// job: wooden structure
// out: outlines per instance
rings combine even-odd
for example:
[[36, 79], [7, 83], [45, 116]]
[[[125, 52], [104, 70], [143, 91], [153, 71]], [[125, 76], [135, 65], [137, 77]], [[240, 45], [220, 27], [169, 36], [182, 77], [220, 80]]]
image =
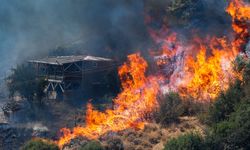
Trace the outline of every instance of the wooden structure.
[[42, 77], [48, 82], [47, 88], [45, 90], [49, 95], [55, 98], [59, 93], [64, 93], [68, 91], [77, 90], [81, 90], [86, 93], [91, 93], [90, 91], [94, 88], [103, 85], [107, 85], [107, 77], [112, 73], [117, 70], [118, 64], [114, 61], [110, 59], [106, 58], [90, 56], [78, 55], [80, 56], [61, 56], [42, 58], [44, 59], [30, 60], [29, 62], [35, 69], [37, 76]]

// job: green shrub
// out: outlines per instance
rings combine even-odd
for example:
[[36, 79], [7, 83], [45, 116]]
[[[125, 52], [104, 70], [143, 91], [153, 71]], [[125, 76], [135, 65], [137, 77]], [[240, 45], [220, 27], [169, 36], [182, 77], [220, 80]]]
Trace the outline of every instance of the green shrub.
[[85, 145], [84, 146], [79, 149], [81, 150], [104, 150], [104, 149], [100, 143], [101, 142], [95, 141], [91, 141]]
[[33, 139], [29, 141], [20, 149], [23, 150], [59, 150], [59, 147], [55, 144], [51, 142], [46, 141], [41, 139]]
[[203, 148], [203, 140], [200, 135], [199, 135], [195, 133], [191, 133], [187, 134], [180, 136], [176, 138], [170, 139], [167, 143], [164, 148], [164, 150], [199, 150]]
[[217, 99], [214, 103], [209, 110], [208, 119], [210, 124], [217, 123], [224, 120], [228, 119], [231, 113], [234, 112], [234, 108], [236, 104], [238, 104], [241, 100], [242, 96], [244, 95], [243, 90], [241, 85], [242, 83], [242, 82], [238, 80], [233, 84], [232, 84], [226, 93], [222, 93]]
[[183, 115], [191, 116], [198, 115], [202, 113], [207, 111], [208, 107], [207, 108], [207, 103], [201, 103], [192, 99], [191, 97], [190, 99], [186, 99], [182, 100], [183, 110]]
[[158, 110], [154, 113], [154, 117], [156, 121], [156, 122], [160, 123], [164, 125], [166, 125], [168, 124], [179, 120], [179, 116], [183, 114], [183, 108], [182, 101], [179, 95], [175, 93], [170, 93], [170, 94], [165, 96], [159, 100], [159, 110]]
[[207, 145], [211, 147], [212, 144], [214, 146], [210, 149], [228, 149], [232, 150], [237, 149], [250, 149], [250, 142], [249, 144], [250, 138], [250, 119], [249, 121], [250, 115], [250, 100], [246, 100], [237, 106], [236, 111], [231, 114], [229, 118], [229, 120], [218, 123], [213, 126], [211, 132], [206, 141]]
[[241, 58], [236, 58], [236, 70], [243, 72], [243, 81], [236, 81], [234, 85], [231, 85], [227, 92], [218, 97], [217, 101], [213, 104], [209, 111], [208, 117], [210, 128], [204, 143], [205, 147], [210, 150], [217, 149], [224, 149], [231, 150], [240, 149], [245, 150], [250, 149], [250, 119], [249, 121], [250, 115], [250, 86], [249, 82], [250, 76], [250, 65], [249, 61], [244, 60]]

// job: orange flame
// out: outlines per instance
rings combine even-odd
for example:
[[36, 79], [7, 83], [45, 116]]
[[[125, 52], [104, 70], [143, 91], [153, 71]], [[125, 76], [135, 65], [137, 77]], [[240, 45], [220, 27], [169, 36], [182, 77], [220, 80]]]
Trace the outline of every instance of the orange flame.
[[[241, 0], [232, 0], [226, 10], [232, 17], [232, 27], [236, 37], [232, 39], [226, 37], [220, 38], [215, 37], [202, 39], [200, 38], [193, 38], [190, 43], [185, 43], [179, 40], [175, 34], [170, 33], [168, 29], [164, 26], [160, 31], [149, 30], [151, 36], [156, 43], [163, 43], [159, 53], [153, 53], [154, 57], [157, 55], [156, 63], [160, 68], [164, 68], [164, 65], [169, 66], [169, 64], [174, 63], [174, 69], [170, 75], [168, 73], [168, 81], [166, 85], [162, 87], [162, 91], [165, 93], [172, 91], [178, 92], [181, 96], [186, 97], [190, 96], [197, 100], [202, 101], [212, 100], [216, 98], [220, 92], [228, 89], [229, 83], [234, 81], [237, 78], [241, 79], [242, 78], [240, 73], [236, 73], [233, 68], [233, 62], [238, 54], [243, 50], [250, 37], [249, 32], [250, 27], [249, 23], [250, 15], [250, 5], [245, 3]], [[162, 37], [165, 33], [166, 37]], [[174, 48], [170, 47], [174, 44]], [[176, 62], [168, 60], [176, 60]], [[183, 53], [185, 55], [179, 55]]]
[[[248, 42], [250, 34], [249, 33], [249, 24], [247, 25], [250, 19], [250, 5], [245, 3], [241, 0], [232, 0], [226, 10], [232, 17], [232, 27], [237, 37], [232, 42], [225, 38], [212, 38], [212, 40], [208, 42], [208, 46], [205, 46], [205, 44], [201, 44], [199, 48], [199, 52], [195, 59], [192, 57], [188, 56], [188, 59], [185, 60], [184, 71], [186, 76], [179, 87], [180, 93], [185, 96], [190, 95], [196, 99], [201, 100], [212, 100], [217, 97], [220, 92], [228, 89], [230, 83], [236, 78], [242, 78], [240, 73], [236, 73], [233, 69], [232, 62], [242, 49], [243, 46]], [[206, 56], [209, 48], [211, 52], [210, 56]]]
[[236, 38], [233, 43], [233, 51], [236, 52], [240, 51], [241, 47], [241, 46], [246, 44], [250, 36], [249, 32], [250, 26], [249, 22], [250, 18], [250, 5], [246, 3], [242, 0], [232, 0], [226, 10], [228, 14], [232, 17], [232, 27], [236, 34]]
[[[129, 62], [119, 68], [119, 73], [122, 83], [122, 91], [114, 100], [114, 109], [109, 109], [104, 112], [100, 112], [94, 109], [91, 104], [87, 104], [86, 127], [77, 126], [72, 130], [65, 128], [61, 129], [63, 135], [57, 143], [61, 147], [75, 138], [79, 136], [83, 136], [91, 139], [95, 139], [109, 131], [120, 131], [132, 127], [142, 129], [145, 123], [145, 115], [153, 110], [158, 106], [157, 101], [157, 95], [160, 88], [163, 92], [176, 91], [183, 97], [191, 96], [200, 101], [214, 99], [222, 91], [228, 89], [230, 82], [237, 78], [240, 78], [240, 75], [234, 72], [232, 62], [246, 43], [249, 38], [249, 32], [250, 6], [241, 0], [232, 0], [229, 5], [226, 11], [232, 16], [232, 27], [235, 33], [236, 37], [233, 41], [229, 38], [216, 38], [216, 37], [205, 39], [195, 38], [192, 40], [192, 44], [185, 44], [179, 40], [178, 42], [177, 34], [168, 32], [170, 31], [166, 27], [162, 28], [160, 32], [150, 31], [152, 37], [156, 43], [164, 42], [163, 43], [161, 50], [157, 55], [163, 56], [171, 60], [176, 60], [174, 70], [171, 75], [164, 80], [168, 80], [165, 84], [160, 87], [159, 83], [162, 82], [162, 77], [152, 76], [146, 77], [145, 74], [147, 66], [148, 66], [145, 60], [138, 54], [133, 54], [128, 56]], [[155, 62], [161, 66], [172, 62], [166, 61], [163, 59], [159, 59]], [[167, 33], [167, 36], [162, 37], [162, 32]], [[154, 57], [157, 53], [153, 53]]]
[[[195, 58], [189, 56], [185, 59], [184, 72], [185, 76], [186, 76], [183, 80], [183, 84], [180, 85], [179, 90], [180, 94], [184, 96], [191, 96], [197, 100], [213, 100], [218, 96], [220, 92], [228, 89], [229, 83], [239, 76], [233, 69], [232, 60], [233, 62], [236, 56], [231, 50], [231, 46], [226, 42], [225, 38], [220, 39], [218, 38], [213, 38], [210, 42], [208, 46], [202, 44], [198, 47], [199, 51]], [[210, 50], [211, 54], [207, 54]]]
[[109, 109], [104, 112], [101, 112], [94, 110], [92, 105], [88, 104], [87, 108], [86, 121], [86, 127], [76, 127], [71, 131], [65, 128], [62, 129], [63, 136], [59, 139], [58, 144], [61, 147], [67, 143], [72, 139], [79, 136], [83, 136], [91, 139], [95, 139], [109, 131], [120, 131], [131, 127], [136, 128], [143, 129], [145, 122], [144, 115], [151, 111], [157, 107], [157, 94], [159, 90], [159, 84], [158, 86], [159, 79], [155, 77], [147, 77], [144, 75], [147, 67], [146, 61], [137, 54], [133, 54], [128, 56], [129, 62], [124, 64], [123, 66], [119, 68], [119, 73], [122, 83], [123, 91], [113, 100], [115, 104], [113, 110]]

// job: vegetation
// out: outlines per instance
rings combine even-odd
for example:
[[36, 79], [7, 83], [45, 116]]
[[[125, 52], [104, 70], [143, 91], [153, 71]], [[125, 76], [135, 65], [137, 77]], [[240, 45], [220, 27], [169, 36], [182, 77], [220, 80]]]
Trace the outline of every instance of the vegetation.
[[106, 149], [113, 150], [124, 150], [124, 146], [123, 141], [119, 138], [113, 138], [109, 140], [108, 140]]
[[190, 133], [180, 136], [177, 138], [170, 139], [166, 145], [165, 146], [164, 150], [199, 150], [203, 148], [203, 140], [200, 135], [199, 135], [195, 133]]
[[[249, 144], [250, 138], [250, 119], [249, 121], [250, 115], [250, 101], [248, 100], [247, 102], [243, 102], [237, 106], [237, 107], [236, 111], [231, 114], [228, 120], [223, 121], [216, 124], [211, 128], [211, 132], [209, 136], [207, 137], [206, 144], [212, 148], [210, 149], [228, 149], [232, 150], [237, 149], [250, 149], [250, 142]], [[212, 145], [213, 147], [210, 146]]]
[[196, 102], [193, 101], [195, 100], [189, 99], [182, 100], [180, 96], [176, 93], [171, 93], [167, 95], [166, 95], [158, 100], [159, 106], [160, 108], [154, 113], [154, 117], [157, 123], [159, 123], [163, 125], [167, 125], [174, 122], [178, 122], [180, 116], [187, 116], [198, 115], [200, 114], [207, 109], [207, 106], [204, 104]]
[[55, 144], [51, 142], [46, 141], [41, 139], [33, 139], [29, 141], [20, 149], [23, 150], [59, 150], [59, 147]]
[[79, 149], [81, 150], [104, 150], [104, 149], [100, 143], [101, 142], [95, 141], [91, 141], [85, 145], [84, 146]]
[[28, 101], [32, 102], [33, 100], [37, 100], [39, 103], [44, 95], [43, 89], [44, 90], [46, 83], [46, 81], [45, 80], [36, 78], [35, 72], [36, 71], [29, 66], [30, 65], [24, 64], [20, 64], [22, 65], [18, 65], [16, 68], [12, 69], [12, 74], [8, 77], [7, 78], [7, 84], [9, 91], [9, 96], [12, 97], [17, 93], [22, 97], [27, 99]]
[[207, 150], [222, 149], [233, 150], [238, 149], [245, 150], [250, 149], [250, 119], [250, 86], [249, 82], [250, 74], [250, 62], [241, 58], [236, 58], [236, 70], [243, 73], [243, 80], [238, 80], [233, 84], [231, 84], [229, 89], [225, 93], [221, 93], [221, 94], [214, 103], [210, 106], [208, 113], [204, 117], [208, 122], [208, 131], [205, 136], [203, 141], [199, 135], [190, 134], [178, 137], [178, 138], [170, 140], [166, 145], [165, 148], [170, 150], [173, 149], [203, 149]]
[[234, 83], [236, 84], [232, 84], [228, 91], [225, 93], [221, 93], [221, 95], [219, 96], [215, 102], [211, 107], [209, 111], [209, 114], [208, 119], [210, 124], [217, 123], [226, 119], [228, 119], [231, 113], [235, 111], [234, 110], [235, 105], [241, 101], [241, 98], [243, 94], [242, 92], [243, 90], [241, 86], [241, 82], [239, 80]]
[[165, 96], [159, 100], [159, 110], [154, 113], [154, 117], [158, 123], [160, 123], [164, 125], [174, 122], [178, 121], [179, 120], [179, 116], [183, 114], [183, 108], [182, 101], [179, 95], [175, 93], [170, 93], [169, 95]]

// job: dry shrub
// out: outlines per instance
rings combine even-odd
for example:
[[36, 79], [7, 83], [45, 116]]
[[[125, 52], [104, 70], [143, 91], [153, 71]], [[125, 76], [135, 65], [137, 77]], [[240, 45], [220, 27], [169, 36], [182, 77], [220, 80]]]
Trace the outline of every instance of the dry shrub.
[[175, 93], [171, 93], [159, 99], [159, 110], [158, 110], [154, 113], [154, 117], [157, 123], [159, 123], [163, 125], [167, 125], [174, 122], [178, 122], [179, 120], [179, 116], [183, 114], [183, 106], [182, 101], [179, 95]]
[[119, 138], [113, 138], [111, 139], [107, 142], [107, 144], [106, 149], [109, 150], [124, 150], [124, 146], [123, 141]]

